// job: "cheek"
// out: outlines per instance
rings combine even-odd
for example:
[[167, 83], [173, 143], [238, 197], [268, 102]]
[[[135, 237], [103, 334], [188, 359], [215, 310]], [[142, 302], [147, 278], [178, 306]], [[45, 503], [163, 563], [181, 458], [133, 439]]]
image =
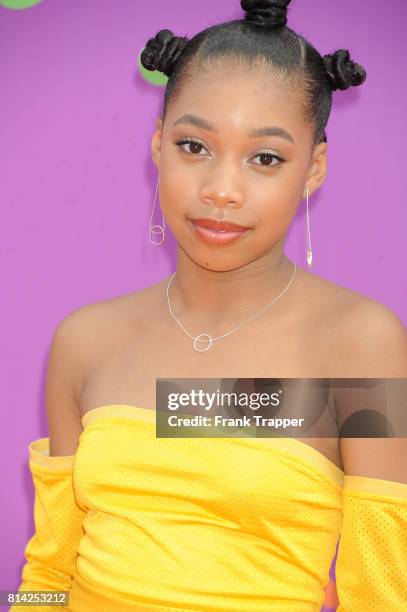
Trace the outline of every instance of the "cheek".
[[253, 214], [258, 230], [264, 229], [270, 236], [270, 233], [280, 235], [286, 231], [296, 213], [298, 205], [298, 193], [291, 187], [287, 189], [276, 190], [271, 194], [257, 199], [253, 205]]

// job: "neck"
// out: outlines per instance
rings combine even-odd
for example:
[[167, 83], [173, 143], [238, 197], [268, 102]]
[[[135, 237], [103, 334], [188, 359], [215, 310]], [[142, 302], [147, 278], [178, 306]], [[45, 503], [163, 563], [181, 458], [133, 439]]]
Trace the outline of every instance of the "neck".
[[[178, 251], [176, 272], [168, 291], [171, 308], [175, 316], [180, 319], [183, 325], [187, 325], [192, 329], [209, 329], [213, 332], [218, 331], [227, 331], [231, 324], [240, 323], [244, 317], [250, 317], [280, 295], [290, 282], [294, 273], [294, 265], [282, 252], [267, 255], [264, 259], [258, 259], [238, 269], [225, 271], [214, 271], [201, 267], [187, 257], [185, 253]], [[274, 311], [285, 312], [290, 301], [288, 297], [292, 284], [288, 290], [270, 306]]]

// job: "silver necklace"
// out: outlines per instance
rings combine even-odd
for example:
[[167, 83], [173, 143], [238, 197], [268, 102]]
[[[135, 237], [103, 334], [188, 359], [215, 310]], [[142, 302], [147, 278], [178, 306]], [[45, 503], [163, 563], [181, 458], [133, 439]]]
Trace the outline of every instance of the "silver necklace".
[[169, 296], [169, 288], [176, 274], [175, 273], [171, 276], [167, 285], [167, 300], [170, 313], [172, 317], [176, 320], [183, 330], [193, 341], [193, 347], [196, 351], [201, 352], [207, 351], [212, 345], [214, 341], [224, 337], [234, 332], [257, 316], [282, 296], [289, 288], [296, 274], [296, 264], [294, 264], [294, 272], [288, 284], [282, 292], [268, 304], [243, 323], [229, 332], [217, 337], [213, 338], [207, 333], [202, 333], [195, 337], [190, 334], [185, 329], [177, 317], [173, 313], [170, 303]]

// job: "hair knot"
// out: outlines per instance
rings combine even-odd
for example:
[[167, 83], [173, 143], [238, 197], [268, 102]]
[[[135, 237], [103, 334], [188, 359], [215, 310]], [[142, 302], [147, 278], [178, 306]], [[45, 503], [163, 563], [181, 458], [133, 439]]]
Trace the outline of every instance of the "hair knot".
[[326, 72], [331, 89], [335, 91], [338, 89], [345, 90], [352, 86], [360, 86], [365, 80], [367, 74], [363, 66], [352, 61], [348, 50], [341, 49], [332, 54], [323, 55], [323, 60]]
[[256, 25], [269, 29], [273, 29], [285, 26], [287, 22], [287, 8], [291, 0], [241, 0], [241, 7], [246, 13], [245, 20]]
[[169, 77], [177, 60], [184, 49], [188, 42], [188, 38], [175, 36], [170, 30], [165, 29], [159, 31], [154, 38], [149, 39], [140, 57], [141, 64], [148, 70], [152, 71], [157, 70]]

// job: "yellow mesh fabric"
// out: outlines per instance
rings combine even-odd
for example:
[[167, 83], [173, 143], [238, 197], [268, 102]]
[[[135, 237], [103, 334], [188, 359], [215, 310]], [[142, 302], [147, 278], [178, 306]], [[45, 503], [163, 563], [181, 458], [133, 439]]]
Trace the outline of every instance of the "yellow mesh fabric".
[[339, 601], [338, 612], [395, 612], [407, 609], [407, 484], [365, 477], [345, 475], [343, 494], [343, 523], [336, 565], [336, 584]]
[[[23, 568], [19, 590], [69, 590], [79, 542], [83, 534], [82, 524], [85, 513], [76, 503], [72, 482], [72, 467], [75, 456], [49, 456], [49, 438], [40, 438], [29, 444], [29, 465], [35, 490], [34, 509], [35, 532], [27, 544], [25, 551], [26, 562]], [[33, 606], [19, 606], [12, 606], [9, 610], [33, 609]], [[36, 609], [47, 610], [55, 610], [55, 606], [35, 606]]]
[[[342, 513], [344, 473], [320, 453], [305, 443], [290, 438], [155, 438], [155, 411], [123, 405], [111, 405], [93, 409], [83, 417], [83, 430], [75, 457], [47, 457], [34, 450], [47, 449], [48, 437], [35, 441], [30, 446], [32, 457], [30, 463], [36, 491], [36, 533], [26, 547], [27, 563], [24, 568], [21, 589], [70, 589], [70, 609], [79, 612], [95, 609], [116, 612], [129, 610], [172, 611], [176, 610], [268, 612], [277, 611], [314, 612], [320, 609], [325, 599], [324, 587], [329, 583], [329, 571], [344, 520], [346, 529], [342, 540], [340, 576], [342, 611], [363, 609], [349, 606], [346, 597], [353, 601], [355, 590], [346, 563], [353, 567], [357, 544], [352, 538], [354, 533], [370, 533], [382, 542], [361, 552], [363, 560], [379, 567], [383, 560], [396, 559], [399, 575], [405, 549], [399, 544], [399, 553], [389, 553], [387, 542], [394, 543], [405, 522], [405, 502], [395, 499], [393, 505], [365, 502], [371, 511], [359, 512], [345, 496], [345, 518]], [[366, 588], [366, 573], [364, 568], [359, 576], [365, 580], [358, 588]], [[404, 578], [397, 578], [399, 583], [390, 587], [396, 594]], [[368, 560], [369, 549], [377, 555]], [[387, 531], [381, 526], [385, 516]]]

